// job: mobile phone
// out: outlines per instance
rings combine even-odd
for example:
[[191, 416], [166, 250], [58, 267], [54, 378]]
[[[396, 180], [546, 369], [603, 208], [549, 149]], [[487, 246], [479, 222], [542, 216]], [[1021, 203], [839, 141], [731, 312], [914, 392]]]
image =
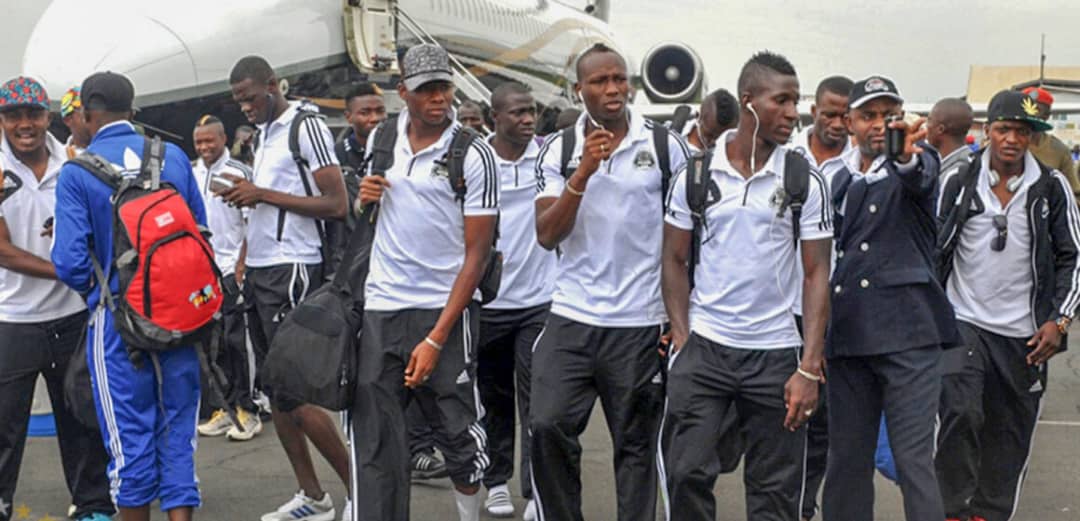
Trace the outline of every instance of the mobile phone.
[[902, 115], [892, 115], [885, 118], [886, 127], [885, 131], [886, 151], [887, 157], [892, 160], [897, 160], [903, 154], [906, 135], [905, 129], [892, 128], [891, 124], [895, 122], [904, 120]]
[[210, 190], [215, 193], [218, 193], [234, 187], [236, 185], [231, 180], [219, 175], [214, 175], [210, 181]]

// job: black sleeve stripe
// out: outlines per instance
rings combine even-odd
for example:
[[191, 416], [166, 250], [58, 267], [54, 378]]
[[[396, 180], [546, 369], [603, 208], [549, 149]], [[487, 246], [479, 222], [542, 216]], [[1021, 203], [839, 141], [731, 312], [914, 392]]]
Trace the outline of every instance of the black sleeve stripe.
[[562, 137], [561, 131], [557, 131], [554, 136], [543, 143], [538, 153], [535, 171], [536, 178], [537, 194], [542, 193], [546, 187], [546, 181], [543, 174], [543, 167], [544, 161], [548, 152], [557, 141], [561, 143]]
[[[1052, 175], [1059, 183], [1063, 192], [1067, 192], [1063, 196], [1065, 200], [1064, 204], [1066, 212], [1069, 235], [1073, 242], [1075, 248], [1080, 252], [1080, 211], [1067, 195], [1072, 191], [1067, 179], [1059, 171], [1054, 171]], [[1075, 313], [1080, 297], [1080, 260], [1074, 264], [1069, 291], [1058, 312], [1065, 316], [1072, 317]]]
[[821, 206], [820, 210], [821, 216], [821, 225], [823, 230], [832, 228], [831, 216], [829, 212], [827, 184], [823, 175], [815, 169], [810, 169], [810, 177], [817, 182], [821, 196]]
[[318, 167], [314, 170], [333, 164], [329, 151], [328, 146], [323, 139], [323, 135], [320, 126], [321, 121], [314, 117], [308, 117], [302, 123], [308, 135], [309, 142], [318, 163]]
[[497, 208], [498, 204], [497, 194], [498, 192], [497, 166], [491, 149], [483, 144], [479, 141], [473, 140], [471, 146], [477, 153], [482, 163], [484, 171], [483, 179], [482, 208]]

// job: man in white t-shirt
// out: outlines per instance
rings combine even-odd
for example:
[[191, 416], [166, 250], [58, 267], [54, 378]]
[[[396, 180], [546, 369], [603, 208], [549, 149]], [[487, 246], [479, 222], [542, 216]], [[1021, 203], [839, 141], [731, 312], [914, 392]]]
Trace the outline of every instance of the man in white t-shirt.
[[[484, 484], [488, 491], [485, 507], [492, 516], [507, 517], [514, 515], [507, 483], [514, 471], [515, 395], [522, 426], [520, 479], [522, 496], [531, 500], [532, 492], [528, 455], [529, 439], [527, 427], [529, 404], [532, 347], [543, 326], [549, 310], [556, 262], [556, 254], [543, 249], [537, 241], [533, 199], [536, 192], [535, 170], [540, 147], [534, 139], [537, 104], [526, 86], [518, 83], [504, 83], [493, 92], [491, 102], [496, 133], [489, 140], [496, 154], [500, 187], [499, 248], [505, 259], [500, 293], [497, 299], [484, 306], [480, 314], [480, 335], [477, 373], [480, 397], [486, 411], [483, 423], [488, 436], [491, 464], [485, 473]], [[535, 510], [532, 503], [525, 511]]]
[[[683, 168], [689, 153], [681, 138], [669, 130], [655, 131], [652, 123], [627, 108], [629, 88], [626, 62], [617, 52], [599, 43], [583, 52], [576, 62], [577, 90], [585, 110], [569, 134], [561, 131], [543, 145], [537, 167], [536, 221], [538, 241], [548, 250], [561, 250], [549, 318], [533, 351], [532, 374], [530, 416], [533, 491], [542, 519], [581, 519], [580, 436], [585, 429], [595, 401], [600, 398], [613, 440], [618, 521], [654, 520], [657, 482], [655, 452], [663, 389], [662, 365], [658, 351], [665, 316], [661, 299], [659, 266], [666, 176], [662, 171], [657, 146], [666, 147], [672, 173]], [[571, 134], [574, 140], [567, 165], [562, 164], [564, 144]]]
[[[254, 174], [251, 182], [239, 176], [222, 175], [234, 185], [220, 192], [221, 198], [235, 206], [250, 208], [246, 237], [245, 285], [250, 285], [253, 309], [250, 333], [257, 350], [265, 354], [278, 327], [288, 313], [322, 282], [324, 260], [320, 219], [343, 219], [347, 211], [346, 192], [342, 174], [333, 151], [333, 139], [327, 126], [317, 117], [304, 117], [297, 132], [300, 156], [307, 162], [303, 172], [294, 160], [289, 141], [290, 130], [294, 119], [302, 117], [301, 110], [315, 110], [300, 103], [289, 103], [279, 88], [277, 78], [269, 64], [262, 57], [248, 56], [238, 61], [229, 77], [234, 100], [251, 123], [258, 126], [259, 134], [255, 146]], [[348, 453], [333, 421], [323, 409], [272, 394], [273, 389], [264, 389], [271, 399], [275, 429], [297, 479], [299, 493], [275, 511], [262, 516], [262, 521], [292, 521], [333, 519], [335, 511], [330, 495], [324, 491], [316, 475], [307, 444], [309, 438], [345, 484], [349, 483]]]
[[[369, 173], [361, 182], [361, 204], [378, 203], [376, 228], [364, 292], [365, 302], [353, 416], [355, 486], [357, 520], [407, 521], [409, 514], [409, 452], [406, 441], [404, 407], [413, 400], [432, 423], [435, 445], [445, 458], [461, 521], [479, 521], [479, 488], [489, 462], [482, 424], [483, 408], [477, 399], [476, 372], [479, 285], [491, 250], [499, 207], [499, 185], [493, 152], [484, 139], [455, 122], [451, 108], [454, 93], [448, 55], [444, 49], [431, 43], [409, 48], [402, 61], [403, 75], [397, 91], [407, 107], [395, 119], [387, 120], [371, 135]], [[450, 157], [456, 139], [471, 135], [467, 148], [455, 150], [462, 155]], [[462, 186], [452, 186], [451, 171], [460, 165]]]
[[[255, 371], [253, 353], [249, 356], [244, 315], [244, 302], [240, 298], [244, 275], [244, 250], [246, 227], [244, 209], [228, 204], [218, 194], [233, 184], [224, 175], [251, 180], [253, 175], [249, 166], [233, 159], [226, 147], [226, 135], [223, 123], [214, 116], [206, 115], [199, 119], [193, 133], [195, 149], [199, 157], [193, 167], [193, 172], [206, 209], [208, 226], [212, 234], [210, 240], [215, 256], [215, 260], [223, 276], [223, 297], [222, 314], [224, 337], [217, 362], [224, 372], [228, 388], [222, 390], [224, 403], [218, 403], [216, 393], [206, 393], [203, 406], [212, 411], [207, 421], [199, 425], [198, 432], [204, 436], [226, 435], [228, 439], [236, 441], [250, 440], [262, 431], [258, 407], [252, 399], [252, 385]], [[230, 404], [236, 408], [236, 416], [243, 429], [235, 427], [225, 409]]]
[[[107, 475], [108, 456], [97, 425], [87, 426], [80, 423], [69, 409], [64, 396], [64, 379], [67, 368], [86, 328], [88, 316], [85, 303], [77, 293], [58, 281], [50, 256], [57, 181], [61, 167], [67, 159], [64, 146], [47, 131], [50, 120], [48, 96], [36, 80], [20, 77], [0, 85], [0, 168], [4, 190], [0, 199], [0, 339], [0, 449], [0, 521], [13, 520], [13, 496], [24, 449], [34, 388], [39, 375], [44, 376], [52, 405], [64, 474], [76, 509], [71, 519], [101, 521], [115, 513]], [[88, 402], [91, 390], [86, 388]]]
[[[687, 188], [689, 174], [685, 172], [673, 183], [666, 221], [663, 262], [664, 298], [672, 328], [672, 346], [659, 462], [665, 489], [665, 510], [671, 520], [715, 519], [713, 485], [719, 472], [735, 470], [740, 434], [745, 448], [746, 518], [758, 521], [798, 521], [805, 482], [806, 423], [815, 412], [822, 372], [828, 304], [829, 255], [832, 233], [827, 183], [786, 146], [798, 117], [799, 84], [793, 66], [782, 56], [763, 51], [753, 56], [742, 69], [738, 84], [742, 112], [738, 128], [723, 134], [703, 170], [708, 169], [707, 197], [700, 226], [699, 259], [690, 258], [695, 222]], [[786, 175], [805, 175], [808, 192], [799, 215], [782, 201]], [[802, 294], [807, 308], [805, 343], [801, 338], [792, 309], [793, 300]], [[696, 261], [692, 292], [686, 266]], [[790, 162], [804, 167], [796, 172]]]

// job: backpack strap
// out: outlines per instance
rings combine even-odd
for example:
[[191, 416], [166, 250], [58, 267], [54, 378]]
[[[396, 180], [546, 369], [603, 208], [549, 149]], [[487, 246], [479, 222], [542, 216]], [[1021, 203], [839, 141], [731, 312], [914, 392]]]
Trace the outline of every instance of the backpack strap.
[[692, 288], [694, 284], [694, 274], [696, 266], [700, 260], [700, 252], [704, 228], [706, 224], [705, 213], [707, 208], [708, 190], [711, 179], [711, 172], [709, 168], [712, 157], [712, 151], [706, 151], [702, 154], [693, 156], [686, 164], [686, 197], [693, 225], [689, 259], [688, 260], [688, 277]]
[[807, 199], [809, 190], [810, 164], [803, 155], [794, 150], [787, 150], [785, 158], [785, 165], [783, 179], [784, 198], [778, 211], [782, 215], [785, 209], [790, 209], [792, 218], [792, 230], [794, 242], [797, 248], [800, 237], [800, 224], [803, 205]]
[[572, 125], [562, 130], [561, 134], [562, 138], [561, 143], [560, 170], [560, 174], [564, 179], [568, 179], [571, 174], [568, 169], [576, 144], [576, 125]]
[[164, 144], [160, 137], [156, 136], [152, 138], [144, 140], [144, 147], [139, 176], [140, 179], [149, 180], [152, 192], [160, 189], [162, 168], [164, 159], [165, 151]]
[[[464, 204], [467, 191], [464, 175], [464, 164], [467, 153], [474, 140], [481, 138], [480, 134], [468, 127], [463, 126], [455, 135], [451, 142], [450, 149], [446, 157], [449, 181], [455, 193], [455, 198], [464, 210]], [[499, 237], [498, 224], [501, 214], [497, 216], [493, 245], [497, 244]]]
[[398, 136], [397, 114], [385, 120], [380, 124], [375, 132], [373, 141], [368, 144], [370, 154], [369, 164], [372, 175], [377, 175], [384, 176], [386, 172], [393, 166], [394, 160], [394, 150]]
[[122, 176], [111, 164], [101, 156], [87, 151], [73, 158], [68, 160], [67, 163], [76, 165], [91, 173], [97, 179], [111, 188], [115, 191], [119, 189], [122, 183]]
[[[298, 108], [290, 125], [288, 140], [289, 149], [298, 171], [305, 193], [309, 198], [314, 195], [312, 185], [313, 179], [309, 180], [310, 172], [310, 166], [307, 160], [303, 157], [299, 142], [299, 134], [301, 125], [309, 118], [319, 118], [320, 116], [316, 113]], [[315, 219], [315, 223], [320, 242], [320, 249], [324, 263], [329, 263], [331, 259], [329, 255], [325, 224], [322, 219]], [[283, 227], [285, 210], [279, 209], [279, 236]]]
[[653, 142], [657, 157], [657, 164], [662, 176], [661, 193], [663, 202], [667, 202], [667, 195], [672, 175], [671, 168], [669, 140], [669, 129], [658, 122], [653, 122], [652, 130]]

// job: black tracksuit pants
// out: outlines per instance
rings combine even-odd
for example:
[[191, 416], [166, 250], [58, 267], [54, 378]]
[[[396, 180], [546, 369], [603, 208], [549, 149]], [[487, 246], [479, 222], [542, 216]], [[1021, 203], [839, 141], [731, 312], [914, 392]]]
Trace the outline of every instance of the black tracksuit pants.
[[745, 449], [745, 473], [747, 519], [755, 521], [799, 521], [805, 472], [806, 428], [791, 432], [782, 427], [787, 413], [784, 398], [785, 384], [798, 367], [799, 357], [797, 347], [770, 350], [730, 348], [693, 333], [688, 342], [671, 359], [668, 374], [666, 409], [661, 431], [659, 463], [666, 490], [665, 509], [670, 521], [711, 521], [717, 518], [713, 490], [718, 474], [735, 470], [741, 452]]
[[[255, 414], [259, 408], [254, 404], [252, 394], [252, 381], [254, 370], [254, 352], [248, 348], [245, 317], [246, 311], [246, 298], [241, 298], [241, 290], [232, 274], [223, 278], [222, 326], [224, 330], [224, 337], [217, 357], [215, 361], [224, 373], [227, 387], [221, 390], [225, 403], [221, 403], [215, 393], [204, 392], [203, 417], [208, 416], [214, 410], [227, 408], [229, 404]], [[202, 375], [202, 389], [209, 389], [208, 375]]]
[[58, 319], [39, 323], [0, 323], [0, 503], [8, 507], [0, 510], [0, 521], [13, 519], [12, 505], [26, 440], [35, 383], [39, 374], [44, 376], [53, 411], [65, 480], [76, 509], [74, 518], [97, 512], [111, 514], [115, 512], [111, 497], [107, 474], [108, 456], [97, 425], [88, 427], [80, 423], [67, 408], [64, 397], [63, 382], [68, 363], [83, 337], [88, 317], [86, 311]]
[[477, 303], [467, 307], [446, 340], [434, 370], [427, 381], [413, 390], [403, 386], [404, 371], [414, 349], [435, 325], [441, 312], [437, 309], [411, 309], [396, 311], [365, 311], [360, 346], [355, 400], [352, 411], [351, 448], [354, 460], [353, 497], [363, 498], [353, 505], [357, 521], [407, 521], [409, 517], [410, 453], [406, 436], [405, 408], [412, 400], [422, 409], [426, 417], [437, 419], [433, 424], [435, 445], [444, 456], [452, 482], [458, 485], [471, 486], [479, 484], [489, 463], [486, 451], [486, 436], [480, 423], [482, 408], [476, 397], [476, 335], [478, 327]]
[[[819, 388], [819, 399], [816, 411], [807, 424], [806, 473], [806, 484], [802, 504], [802, 518], [811, 519], [818, 513], [819, 507], [817, 497], [824, 479], [826, 470], [828, 450], [828, 406], [827, 393], [823, 383]], [[803, 334], [802, 316], [795, 316], [801, 337]]]
[[550, 313], [533, 351], [531, 390], [530, 419], [533, 490], [541, 521], [582, 521], [579, 436], [585, 431], [596, 397], [600, 398], [613, 443], [618, 521], [651, 521], [655, 519], [657, 481], [655, 460], [658, 424], [661, 416], [662, 378], [660, 358], [657, 352], [661, 326], [613, 328], [591, 326]]
[[515, 394], [518, 417], [521, 423], [521, 492], [523, 497], [531, 498], [532, 492], [530, 472], [528, 423], [532, 349], [547, 317], [549, 304], [522, 309], [482, 309], [480, 315], [480, 336], [477, 373], [480, 398], [485, 410], [483, 424], [488, 437], [491, 464], [485, 473], [484, 484], [488, 489], [508, 482], [513, 475], [515, 427]]
[[998, 335], [964, 322], [957, 325], [965, 345], [947, 352], [943, 361], [944, 371], [940, 415], [942, 424], [938, 439], [936, 470], [947, 517], [963, 519], [978, 515], [989, 521], [1006, 521], [1012, 517], [1027, 468], [1034, 432], [1047, 382], [1047, 366], [1028, 366], [1025, 356], [1030, 352], [1026, 338], [1011, 338]]
[[905, 516], [908, 521], [943, 520], [945, 516], [934, 470], [935, 430], [938, 402], [940, 398], [942, 348], [936, 346], [879, 355], [829, 358], [828, 363], [829, 437], [828, 462], [823, 497], [823, 517], [825, 521], [873, 521], [875, 456], [882, 413], [887, 417], [887, 427], [902, 493]]

